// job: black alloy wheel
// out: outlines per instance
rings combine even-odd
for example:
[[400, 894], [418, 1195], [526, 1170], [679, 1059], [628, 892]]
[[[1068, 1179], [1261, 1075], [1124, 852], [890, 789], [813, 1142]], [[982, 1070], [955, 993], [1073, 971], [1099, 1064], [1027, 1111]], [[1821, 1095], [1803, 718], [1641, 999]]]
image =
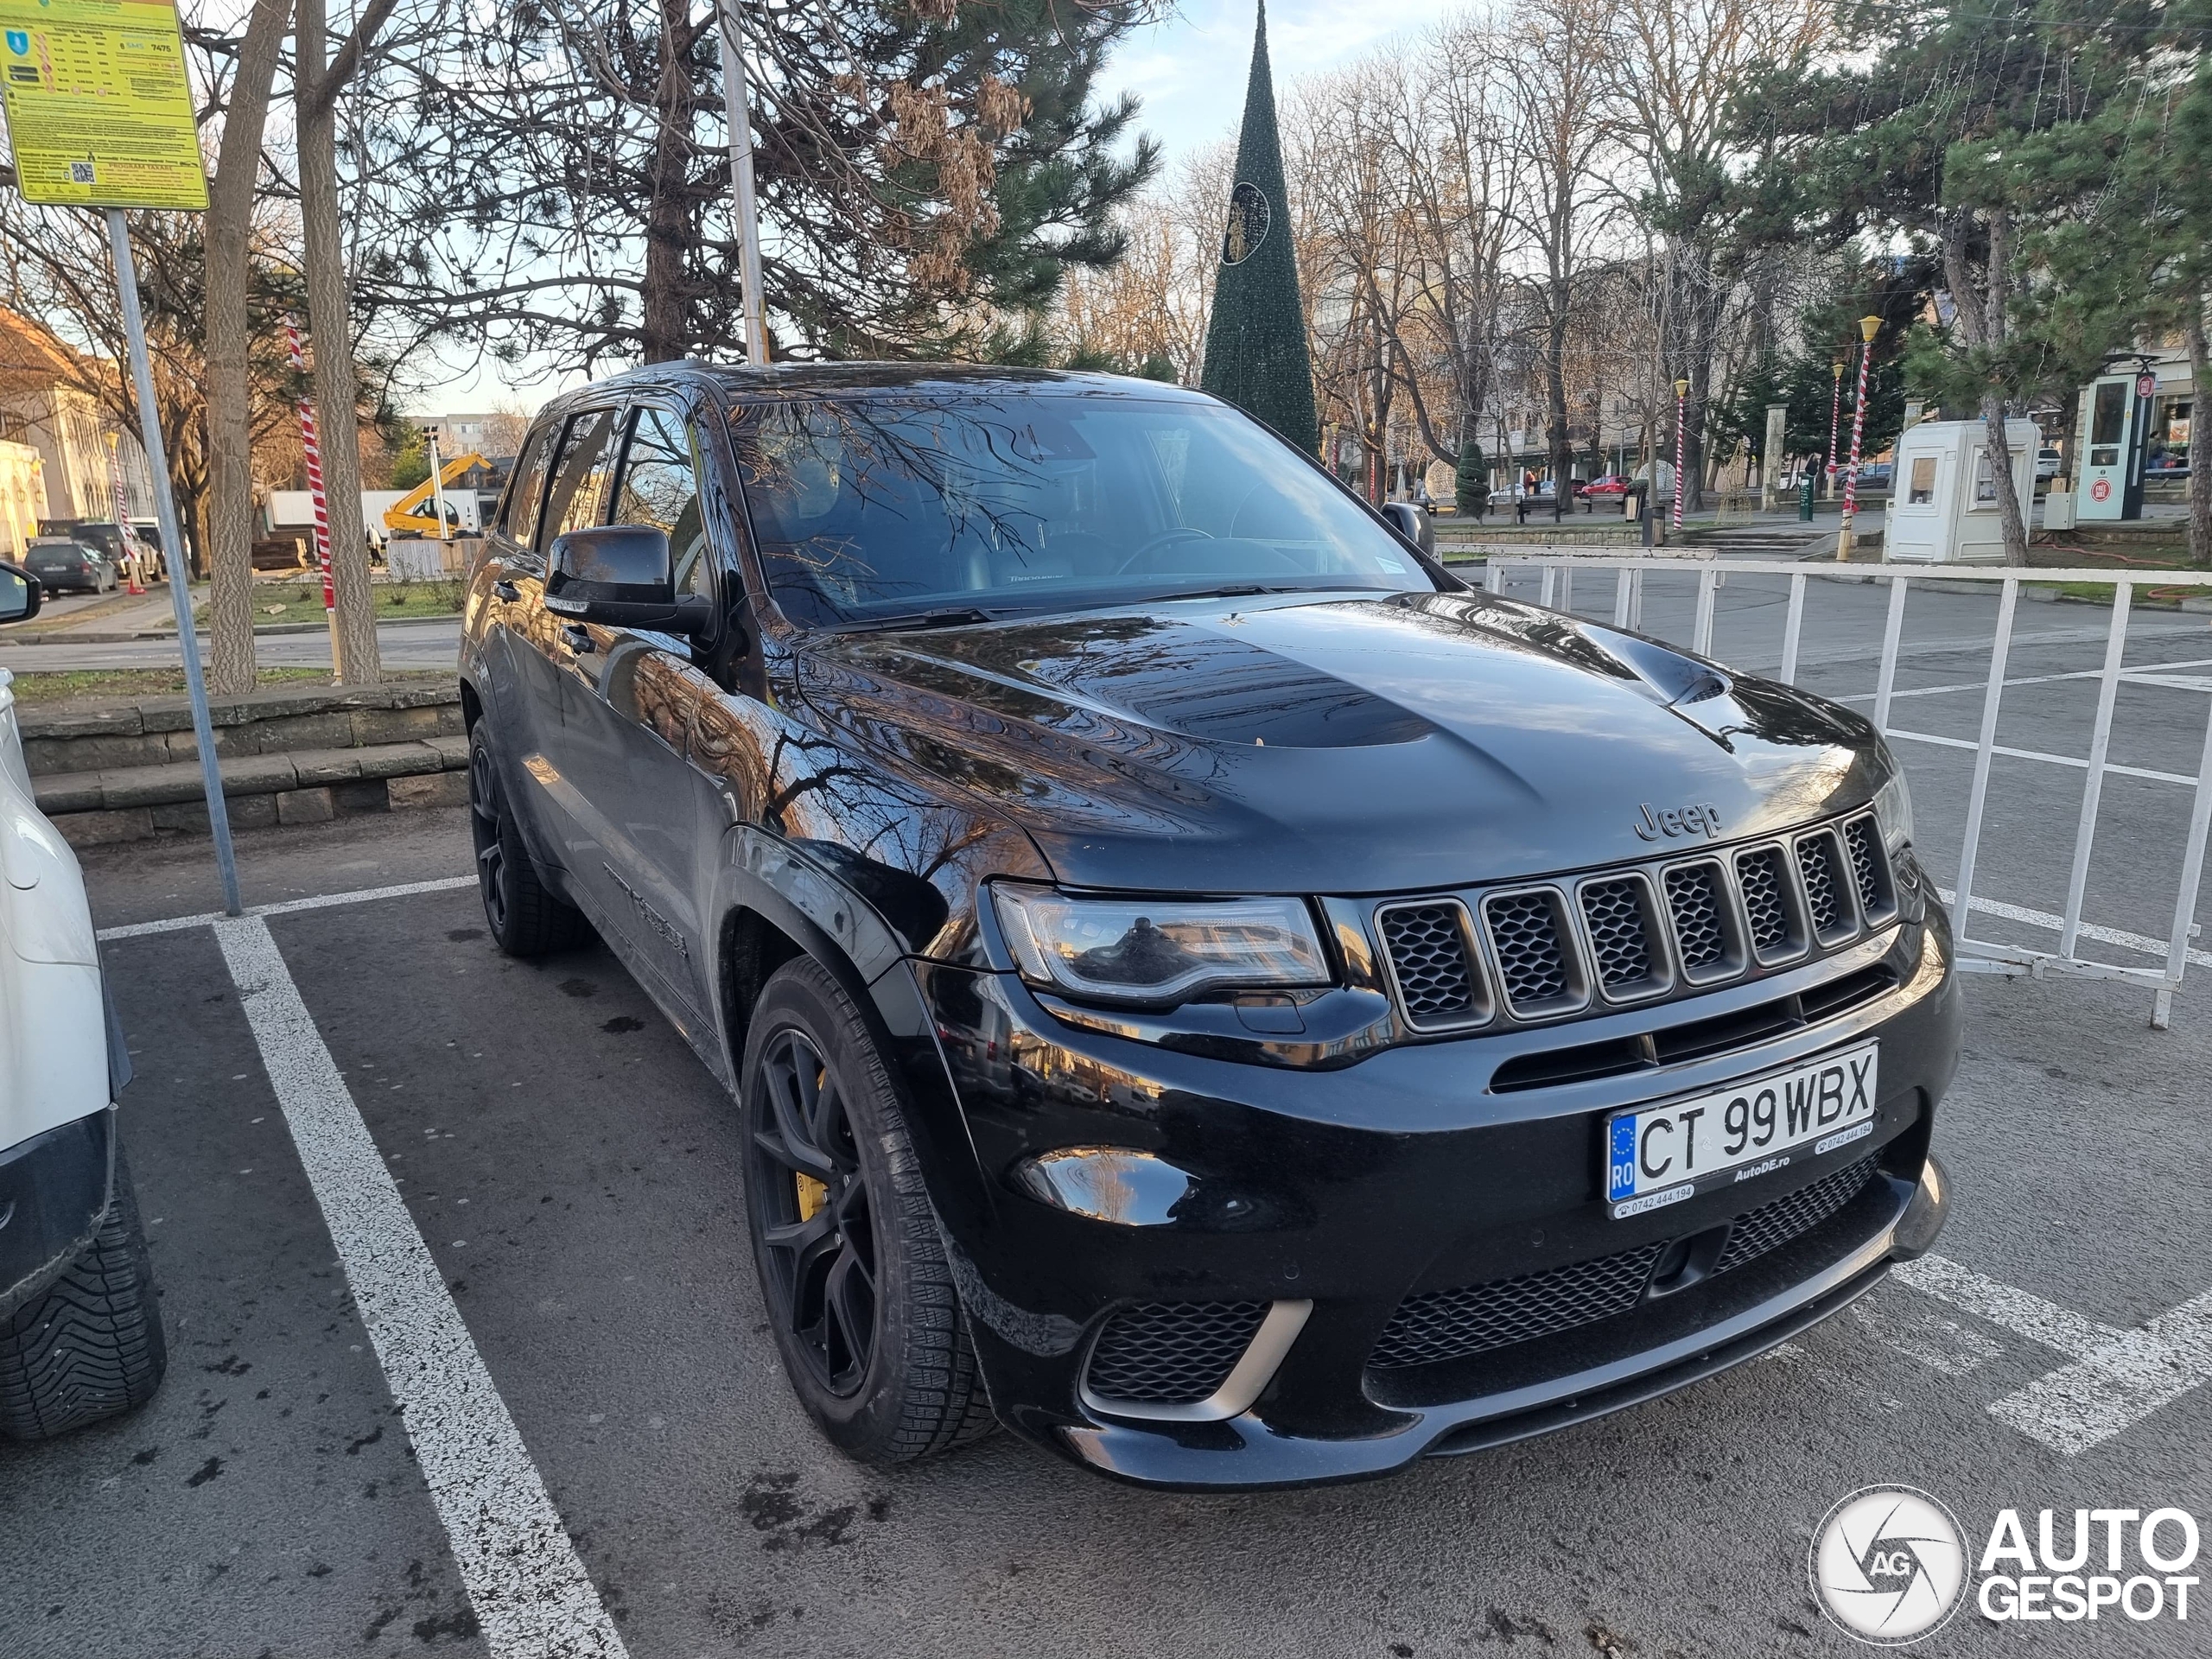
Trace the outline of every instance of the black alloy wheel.
[[531, 861], [501, 790], [484, 719], [471, 728], [468, 783], [471, 834], [480, 893], [490, 932], [499, 948], [509, 955], [527, 959], [571, 948], [583, 940], [588, 929], [582, 913], [547, 888]]
[[761, 1059], [762, 1108], [753, 1135], [753, 1198], [760, 1217], [757, 1234], [776, 1306], [772, 1313], [808, 1362], [817, 1382], [831, 1395], [846, 1399], [861, 1389], [877, 1345], [880, 1305], [877, 1234], [871, 1201], [841, 1082], [805, 1033], [790, 1027], [778, 1033]]
[[932, 1454], [986, 1435], [995, 1424], [977, 1369], [969, 1331], [904, 1105], [861, 1006], [823, 964], [802, 956], [777, 969], [750, 1007], [739, 1099], [747, 1217], [768, 1324], [795, 1395], [823, 1433], [849, 1454], [891, 1464]]

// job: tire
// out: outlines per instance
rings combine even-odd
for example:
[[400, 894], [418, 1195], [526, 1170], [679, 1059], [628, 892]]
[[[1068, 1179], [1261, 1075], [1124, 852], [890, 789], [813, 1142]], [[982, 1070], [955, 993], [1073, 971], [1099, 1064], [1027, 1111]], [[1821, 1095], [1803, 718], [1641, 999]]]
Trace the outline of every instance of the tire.
[[[938, 1453], [984, 1436], [995, 1427], [920, 1169], [890, 1077], [856, 1007], [836, 978], [804, 957], [786, 963], [768, 980], [752, 1014], [742, 1074], [741, 1113], [748, 1225], [771, 1328], [795, 1393], [825, 1436], [850, 1456], [890, 1465]], [[801, 1177], [822, 1183], [810, 1198]]]
[[17, 1441], [38, 1441], [140, 1407], [153, 1396], [165, 1370], [166, 1351], [149, 1260], [127, 1166], [118, 1147], [113, 1199], [93, 1241], [42, 1297], [0, 1325], [0, 1436]]
[[490, 932], [502, 952], [518, 958], [534, 958], [575, 948], [589, 936], [588, 925], [581, 912], [552, 893], [541, 880], [503, 794], [483, 720], [479, 720], [470, 733], [469, 802], [472, 835], [480, 890]]

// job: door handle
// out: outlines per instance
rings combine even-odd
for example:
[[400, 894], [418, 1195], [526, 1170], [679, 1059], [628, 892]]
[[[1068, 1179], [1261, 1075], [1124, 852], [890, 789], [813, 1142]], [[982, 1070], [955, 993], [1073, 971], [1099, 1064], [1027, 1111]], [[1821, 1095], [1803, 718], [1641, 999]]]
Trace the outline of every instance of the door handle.
[[504, 601], [517, 602], [520, 598], [519, 589], [510, 581], [500, 579], [493, 584], [492, 590], [495, 596]]
[[585, 654], [595, 652], [595, 645], [587, 630], [581, 626], [570, 624], [563, 626], [561, 632], [563, 639], [571, 651], [578, 654]]

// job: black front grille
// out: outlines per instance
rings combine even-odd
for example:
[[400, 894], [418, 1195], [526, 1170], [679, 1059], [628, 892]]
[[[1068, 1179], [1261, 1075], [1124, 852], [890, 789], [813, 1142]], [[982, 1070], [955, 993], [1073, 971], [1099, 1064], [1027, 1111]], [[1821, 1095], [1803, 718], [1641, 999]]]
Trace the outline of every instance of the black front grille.
[[1880, 916], [1891, 907], [1885, 865], [1879, 846], [1878, 828], [1872, 817], [1864, 817], [1850, 823], [1843, 831], [1863, 912], [1870, 918]]
[[1652, 957], [1646, 935], [1640, 882], [1632, 877], [1586, 883], [1581, 890], [1580, 899], [1601, 983], [1610, 989], [1637, 983], [1652, 976]]
[[1151, 1404], [1193, 1404], [1207, 1399], [1220, 1388], [1243, 1354], [1267, 1313], [1268, 1305], [1262, 1301], [1144, 1304], [1116, 1314], [1099, 1338], [1090, 1360], [1086, 1380], [1090, 1393], [1100, 1400]]
[[1872, 1155], [1738, 1217], [1714, 1269], [1717, 1274], [1738, 1267], [1789, 1243], [1825, 1222], [1859, 1195], [1875, 1172], [1876, 1159]]
[[1478, 1018], [1482, 1013], [1475, 974], [1468, 957], [1461, 909], [1456, 903], [1446, 901], [1406, 906], [1382, 912], [1379, 925], [1406, 1013], [1414, 1024], [1439, 1023]]
[[1666, 886], [1677, 944], [1684, 967], [1693, 971], [1720, 963], [1726, 951], [1717, 869], [1709, 864], [1676, 868], [1668, 873]]
[[1562, 996], [1568, 986], [1567, 969], [1559, 933], [1557, 912], [1548, 894], [1531, 892], [1509, 895], [1488, 900], [1486, 917], [1507, 995], [1515, 1004], [1528, 1007]]
[[1741, 855], [1737, 864], [1754, 949], [1764, 954], [1781, 950], [1789, 942], [1790, 924], [1784, 889], [1786, 875], [1780, 850], [1766, 847]]
[[1636, 1306], [1663, 1243], [1656, 1243], [1573, 1266], [1462, 1288], [1415, 1294], [1401, 1303], [1372, 1352], [1370, 1365], [1386, 1370], [1420, 1365], [1466, 1357], [1580, 1326], [1628, 1312]]
[[1850, 923], [1834, 863], [1834, 844], [1826, 835], [1808, 837], [1800, 843], [1798, 853], [1812, 925], [1815, 935], [1826, 939]]

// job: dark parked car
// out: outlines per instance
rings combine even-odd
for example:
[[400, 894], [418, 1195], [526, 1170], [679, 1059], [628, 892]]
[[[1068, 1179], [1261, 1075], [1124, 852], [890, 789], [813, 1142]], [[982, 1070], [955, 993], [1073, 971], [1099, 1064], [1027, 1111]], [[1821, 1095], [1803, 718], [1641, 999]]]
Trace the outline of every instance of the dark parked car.
[[833, 1442], [877, 1460], [946, 1449], [999, 1422], [1092, 1468], [1137, 1481], [1208, 1487], [1347, 1478], [1517, 1439], [1625, 1407], [1736, 1364], [1832, 1314], [1936, 1239], [1948, 1198], [1929, 1136], [1960, 1042], [1949, 926], [1918, 863], [1898, 768], [1861, 715], [1628, 633], [1466, 588], [1350, 493], [1257, 423], [1202, 395], [1140, 380], [1004, 369], [847, 365], [641, 370], [563, 396], [535, 423], [472, 580], [461, 662], [478, 870], [493, 935], [516, 956], [560, 950], [594, 927], [737, 1099], [747, 1212], [773, 1339], [798, 1397]]
[[99, 550], [73, 537], [55, 536], [33, 537], [27, 545], [23, 563], [48, 592], [74, 590], [104, 593], [116, 588], [121, 580], [118, 568]]

